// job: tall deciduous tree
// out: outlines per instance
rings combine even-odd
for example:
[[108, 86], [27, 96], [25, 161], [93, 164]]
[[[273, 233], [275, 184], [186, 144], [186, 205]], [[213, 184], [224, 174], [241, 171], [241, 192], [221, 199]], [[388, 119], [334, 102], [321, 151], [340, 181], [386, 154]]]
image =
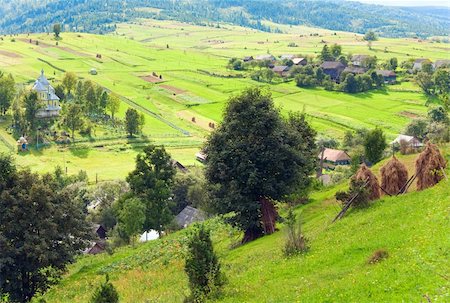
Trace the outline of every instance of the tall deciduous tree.
[[11, 302], [29, 302], [35, 294], [45, 292], [60, 276], [68, 264], [74, 261], [74, 256], [87, 246], [90, 232], [90, 228], [86, 223], [82, 205], [72, 201], [66, 192], [55, 190], [56, 185], [54, 179], [48, 175], [41, 177], [28, 171], [13, 172], [6, 176], [7, 182], [2, 182], [0, 194], [0, 293], [8, 295]]
[[37, 121], [36, 115], [38, 111], [41, 107], [41, 105], [38, 99], [38, 96], [36, 92], [32, 91], [33, 92], [27, 93], [24, 97], [25, 115], [25, 119], [28, 123], [31, 129], [34, 130], [36, 125], [36, 121]]
[[134, 246], [134, 242], [133, 238], [140, 233], [141, 233], [144, 225], [146, 213], [146, 207], [140, 199], [136, 198], [131, 198], [124, 201], [122, 207], [119, 212], [119, 223], [121, 230], [123, 230]]
[[127, 132], [129, 135], [131, 137], [139, 131], [139, 129], [140, 119], [139, 114], [136, 109], [132, 108], [129, 108], [126, 112], [125, 120], [125, 124]]
[[7, 75], [6, 75], [1, 72], [0, 73], [0, 114], [4, 115], [11, 105], [14, 99], [16, 93], [15, 86], [15, 82], [11, 74]]
[[172, 216], [169, 205], [170, 201], [171, 191], [176, 171], [172, 164], [172, 160], [169, 154], [165, 151], [164, 147], [147, 146], [142, 153], [137, 156], [135, 170], [130, 173], [127, 178], [132, 193], [137, 197], [145, 204], [146, 208], [145, 212], [146, 216], [144, 224], [144, 230], [148, 231], [151, 229], [157, 230], [160, 234], [167, 224], [171, 222]]
[[270, 94], [263, 93], [259, 88], [245, 90], [240, 96], [232, 98], [229, 102], [225, 111], [224, 121], [216, 131], [210, 137], [206, 145], [207, 154], [206, 175], [210, 185], [216, 208], [219, 213], [235, 212], [235, 215], [230, 222], [246, 231], [242, 242], [248, 242], [266, 233], [274, 232], [274, 223], [266, 228], [264, 213], [267, 209], [273, 208], [269, 213], [273, 219], [277, 216], [271, 201], [283, 199], [309, 184], [308, 177], [314, 168], [315, 153], [311, 151], [315, 144], [309, 140], [314, 137], [314, 133], [309, 127], [306, 121], [295, 118], [285, 121], [274, 107]]
[[53, 27], [53, 31], [56, 38], [59, 38], [60, 37], [61, 29], [61, 24], [57, 23], [58, 24], [54, 24]]
[[71, 103], [66, 106], [65, 106], [62, 113], [62, 121], [63, 125], [71, 131], [72, 139], [73, 142], [75, 142], [75, 131], [82, 127], [84, 122], [83, 119], [83, 113], [81, 105], [80, 105], [76, 103]]
[[110, 94], [108, 97], [106, 106], [107, 110], [111, 113], [111, 117], [114, 124], [115, 122], [115, 115], [118, 111], [119, 110], [121, 101], [120, 101], [119, 97], [115, 94]]
[[70, 72], [66, 72], [63, 78], [62, 83], [62, 84], [67, 91], [68, 94], [72, 94], [70, 93], [74, 90], [77, 83], [77, 77], [74, 73]]
[[386, 149], [387, 145], [385, 136], [382, 130], [378, 128], [376, 128], [368, 132], [365, 138], [364, 143], [365, 155], [368, 161], [374, 164], [378, 162], [382, 159], [385, 148]]

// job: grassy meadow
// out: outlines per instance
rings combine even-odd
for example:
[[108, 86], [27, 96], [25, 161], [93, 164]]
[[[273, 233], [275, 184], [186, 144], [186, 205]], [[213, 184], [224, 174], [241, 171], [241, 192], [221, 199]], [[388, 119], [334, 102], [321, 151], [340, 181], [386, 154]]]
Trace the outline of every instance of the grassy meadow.
[[[340, 208], [334, 197], [335, 192], [348, 186], [343, 184], [313, 192], [309, 204], [297, 206], [296, 211], [303, 223], [302, 228], [310, 247], [306, 254], [287, 258], [282, 254], [286, 230], [281, 223], [279, 231], [245, 245], [232, 248], [239, 240], [241, 235], [215, 219], [207, 224], [212, 228], [213, 241], [228, 281], [218, 302], [405, 302], [427, 302], [427, 298], [433, 302], [448, 302], [450, 298], [450, 285], [448, 281], [449, 264], [448, 209], [450, 202], [450, 187], [448, 181], [443, 181], [435, 187], [418, 193], [412, 189], [405, 195], [397, 197], [383, 197], [366, 209], [349, 211], [344, 218], [332, 224], [332, 220]], [[72, 265], [60, 284], [51, 289], [44, 297], [47, 302], [87, 302], [95, 289], [108, 273], [123, 302], [181, 302], [188, 293], [187, 278], [184, 272], [184, 257], [187, 229], [170, 235], [162, 239], [132, 247], [121, 247], [112, 255], [106, 254], [82, 257]], [[368, 264], [369, 259], [379, 248], [388, 252], [388, 258], [376, 264]], [[412, 173], [416, 154], [400, 157]], [[373, 168], [376, 173], [384, 162]], [[445, 158], [450, 159], [448, 147]], [[280, 206], [281, 213], [285, 212], [284, 206]]]
[[[256, 82], [248, 78], [235, 78], [237, 73], [226, 69], [227, 62], [232, 57], [270, 53], [274, 55], [288, 54], [317, 55], [325, 44], [337, 43], [342, 45], [344, 53], [376, 55], [381, 61], [396, 56], [400, 62], [409, 58], [427, 57], [433, 60], [448, 58], [450, 48], [445, 44], [409, 39], [379, 39], [369, 50], [361, 35], [310, 28], [281, 26], [284, 34], [266, 33], [225, 24], [215, 27], [196, 26], [172, 21], [143, 20], [133, 24], [118, 24], [116, 33], [105, 35], [63, 33], [58, 45], [50, 33], [13, 36], [4, 36], [0, 43], [0, 70], [13, 74], [16, 80], [28, 89], [42, 68], [54, 85], [60, 82], [65, 71], [75, 72], [81, 79], [89, 79], [121, 96], [123, 101], [118, 116], [123, 118], [127, 108], [132, 106], [145, 114], [146, 122], [143, 132], [146, 138], [158, 144], [173, 145], [180, 141], [187, 143], [170, 151], [177, 160], [187, 165], [195, 163], [194, 156], [211, 130], [208, 126], [209, 122], [220, 123], [223, 110], [228, 98], [246, 88], [256, 85], [264, 86], [271, 92], [276, 103], [284, 113], [291, 111], [304, 111], [309, 115], [311, 124], [323, 135], [340, 139], [348, 129], [382, 127], [390, 139], [400, 132], [412, 117], [419, 117], [426, 114], [425, 98], [412, 83], [390, 86], [383, 90], [351, 95], [319, 89], [300, 89], [292, 82], [270, 85]], [[131, 152], [118, 155], [110, 155], [97, 149], [98, 142], [84, 145], [83, 157], [74, 156], [72, 150], [53, 147], [25, 156], [19, 156], [20, 162], [35, 169], [51, 170], [53, 164], [64, 162], [64, 157], [71, 158], [72, 166], [89, 171], [95, 164], [95, 169], [105, 179], [123, 174], [133, 164], [128, 164], [135, 155], [136, 148]], [[153, 83], [142, 79], [154, 72], [162, 77], [163, 82]], [[2, 128], [0, 134], [4, 140], [15, 142], [4, 130], [5, 122], [1, 122]], [[117, 136], [116, 140], [125, 145], [130, 144], [124, 136]], [[96, 68], [98, 75], [89, 75], [90, 68]], [[292, 41], [299, 47], [287, 47]], [[0, 150], [5, 150], [4, 143], [0, 142]], [[100, 135], [92, 141], [104, 140]], [[191, 121], [195, 116], [196, 124]]]

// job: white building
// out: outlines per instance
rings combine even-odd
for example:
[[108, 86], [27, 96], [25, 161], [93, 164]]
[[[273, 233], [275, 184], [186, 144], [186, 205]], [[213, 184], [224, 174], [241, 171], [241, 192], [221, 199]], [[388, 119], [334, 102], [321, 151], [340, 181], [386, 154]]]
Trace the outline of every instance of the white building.
[[35, 82], [32, 88], [32, 90], [36, 92], [38, 96], [38, 100], [41, 102], [42, 106], [37, 112], [36, 117], [41, 118], [49, 118], [54, 117], [58, 117], [61, 110], [60, 104], [60, 100], [58, 96], [56, 96], [54, 88], [50, 84], [44, 75], [43, 69], [39, 78]]

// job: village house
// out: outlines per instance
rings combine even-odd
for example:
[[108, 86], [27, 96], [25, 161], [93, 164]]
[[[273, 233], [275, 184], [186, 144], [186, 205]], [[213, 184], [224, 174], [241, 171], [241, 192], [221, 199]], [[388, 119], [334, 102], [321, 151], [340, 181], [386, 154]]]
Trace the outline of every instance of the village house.
[[399, 146], [402, 142], [406, 144], [407, 146], [415, 149], [423, 146], [423, 145], [420, 141], [420, 140], [413, 136], [405, 135], [401, 134], [397, 136], [395, 140], [390, 143]]
[[283, 60], [293, 60], [295, 57], [295, 55], [289, 54], [284, 54], [280, 56], [280, 59]]
[[385, 84], [394, 84], [396, 81], [396, 73], [392, 71], [388, 70], [376, 70], [377, 75], [381, 75], [383, 78]]
[[273, 62], [277, 60], [276, 59], [273, 55], [267, 54], [263, 55], [260, 55], [255, 57], [255, 60], [258, 61], [269, 61]]
[[412, 70], [415, 71], [420, 71], [422, 68], [423, 63], [427, 62], [431, 62], [430, 61], [429, 59], [420, 58], [422, 59], [417, 59], [414, 61]]
[[243, 58], [243, 62], [249, 62], [254, 60], [253, 56], [247, 56]]
[[190, 206], [186, 206], [175, 218], [175, 220], [177, 224], [180, 228], [185, 228], [191, 224], [195, 222], [200, 222], [205, 220], [206, 216], [201, 210], [194, 208]]
[[340, 74], [344, 71], [345, 67], [341, 62], [337, 61], [326, 61], [322, 63], [320, 67], [322, 68], [324, 73], [327, 75], [329, 75], [331, 79], [335, 81], [339, 79]]
[[365, 61], [371, 56], [367, 55], [353, 55], [350, 60], [352, 65], [355, 66], [363, 66]]
[[[346, 151], [327, 148], [326, 147], [323, 151], [323, 157], [324, 167], [331, 169], [335, 169], [335, 166], [342, 165], [349, 165], [351, 161], [351, 159], [349, 155], [345, 152]], [[318, 160], [322, 159], [322, 151], [318, 156]]]
[[363, 74], [367, 72], [367, 69], [362, 67], [354, 66], [350, 66], [352, 67], [347, 67], [342, 71], [345, 73], [351, 73], [355, 75], [359, 74]]
[[36, 118], [51, 118], [59, 116], [61, 110], [60, 103], [60, 99], [55, 93], [55, 91], [45, 76], [43, 70], [41, 70], [41, 74], [32, 87], [32, 91], [35, 91], [37, 94], [39, 102], [44, 106], [38, 110], [36, 114]]
[[290, 67], [288, 66], [274, 66], [272, 69], [272, 71], [282, 77], [285, 77], [289, 75]]
[[450, 60], [444, 59], [442, 60], [435, 60], [437, 61], [433, 64], [434, 68], [434, 69], [443, 68], [450, 68]]
[[294, 65], [298, 65], [305, 66], [307, 63], [307, 59], [305, 58], [293, 58], [292, 60], [294, 64]]
[[198, 161], [203, 163], [206, 162], [207, 156], [204, 152], [200, 151], [201, 152], [196, 153], [196, 158]]
[[174, 160], [172, 160], [172, 163], [173, 167], [184, 173], [188, 172], [188, 169], [178, 161]]

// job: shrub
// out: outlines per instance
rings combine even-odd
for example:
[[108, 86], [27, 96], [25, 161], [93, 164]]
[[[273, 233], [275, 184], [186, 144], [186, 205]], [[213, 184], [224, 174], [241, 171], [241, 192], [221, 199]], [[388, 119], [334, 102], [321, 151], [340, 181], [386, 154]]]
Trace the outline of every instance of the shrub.
[[388, 258], [389, 255], [387, 251], [383, 249], [379, 249], [375, 251], [369, 259], [368, 262], [370, 264], [374, 264], [378, 263], [383, 260], [387, 258]]
[[93, 303], [115, 303], [119, 302], [119, 297], [118, 293], [115, 288], [114, 285], [109, 282], [109, 277], [107, 274], [105, 283], [102, 283], [99, 288], [95, 291], [92, 297], [90, 302]]
[[287, 233], [286, 238], [285, 245], [283, 249], [283, 254], [286, 256], [290, 256], [295, 255], [301, 253], [305, 253], [308, 249], [307, 240], [302, 233], [301, 228], [301, 221], [297, 219], [291, 207], [289, 210], [286, 219]]
[[220, 264], [217, 255], [215, 254], [210, 236], [210, 231], [206, 229], [203, 225], [200, 225], [195, 228], [188, 241], [188, 251], [186, 259], [185, 270], [188, 276], [189, 282], [189, 287], [191, 291], [191, 296], [186, 299], [186, 302], [204, 302], [206, 298], [218, 295], [221, 287], [225, 283], [225, 278], [220, 269]]

